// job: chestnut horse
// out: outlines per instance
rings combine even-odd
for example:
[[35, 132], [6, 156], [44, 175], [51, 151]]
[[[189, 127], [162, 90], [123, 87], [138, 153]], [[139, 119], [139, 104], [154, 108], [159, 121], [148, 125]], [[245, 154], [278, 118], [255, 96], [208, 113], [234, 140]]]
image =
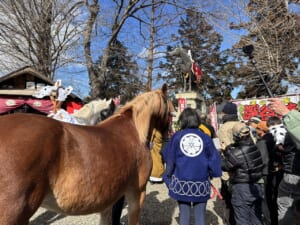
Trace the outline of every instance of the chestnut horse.
[[31, 114], [13, 114], [0, 117], [0, 211], [0, 225], [27, 225], [31, 216], [35, 213], [40, 206], [68, 215], [83, 215], [97, 212], [101, 212], [101, 224], [111, 225], [111, 207], [121, 196], [125, 195], [128, 205], [128, 211], [129, 225], [138, 225], [140, 212], [145, 195], [146, 184], [151, 172], [152, 162], [149, 147], [149, 141], [153, 128], [157, 129], [164, 133], [168, 127], [171, 104], [167, 97], [167, 88], [164, 84], [161, 90], [155, 90], [139, 95], [122, 107], [113, 115], [104, 121], [94, 126], [84, 126], [65, 123], [43, 116]]

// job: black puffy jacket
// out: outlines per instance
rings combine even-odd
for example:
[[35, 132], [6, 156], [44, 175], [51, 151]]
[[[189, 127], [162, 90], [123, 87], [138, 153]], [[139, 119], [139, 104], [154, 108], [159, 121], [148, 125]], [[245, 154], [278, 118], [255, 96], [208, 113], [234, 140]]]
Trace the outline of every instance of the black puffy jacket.
[[250, 137], [248, 138], [237, 141], [235, 144], [230, 145], [226, 148], [224, 152], [224, 156], [222, 162], [222, 170], [230, 172], [231, 182], [234, 183], [253, 183], [258, 181], [262, 176], [263, 162], [262, 157], [260, 152]]

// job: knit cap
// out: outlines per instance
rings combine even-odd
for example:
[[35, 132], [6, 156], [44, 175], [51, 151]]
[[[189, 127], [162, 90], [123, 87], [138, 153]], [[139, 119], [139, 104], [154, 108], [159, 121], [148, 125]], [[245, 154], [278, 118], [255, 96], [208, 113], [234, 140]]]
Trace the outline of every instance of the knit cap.
[[261, 122], [261, 120], [260, 116], [252, 116], [254, 117], [250, 118], [249, 122], [251, 123], [252, 122], [256, 124], [259, 124], [257, 123]]
[[245, 123], [239, 122], [235, 124], [232, 129], [232, 132], [235, 137], [244, 137], [249, 135], [250, 133], [250, 129]]
[[237, 112], [237, 105], [231, 102], [229, 102], [225, 104], [223, 108], [222, 112], [226, 114], [235, 114], [236, 116]]
[[266, 124], [266, 121], [261, 121], [257, 124], [256, 128], [257, 130], [261, 130], [262, 131], [267, 132], [269, 129]]

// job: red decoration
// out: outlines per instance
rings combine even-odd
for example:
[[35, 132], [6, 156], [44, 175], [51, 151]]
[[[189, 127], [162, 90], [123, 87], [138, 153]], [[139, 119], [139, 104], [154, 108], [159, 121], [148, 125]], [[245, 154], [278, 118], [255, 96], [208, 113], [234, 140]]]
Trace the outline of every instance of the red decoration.
[[186, 99], [184, 98], [179, 98], [178, 101], [179, 112], [182, 112], [186, 107]]
[[22, 105], [26, 104], [33, 108], [34, 109], [46, 114], [49, 114], [52, 109], [53, 109], [53, 105], [51, 101], [51, 100], [40, 99], [36, 99], [28, 97], [21, 98], [17, 97], [1, 97], [0, 100], [0, 114], [5, 113], [11, 110], [13, 110], [17, 108], [22, 106]]
[[72, 102], [67, 102], [66, 105], [67, 112], [70, 114], [73, 114], [75, 110], [78, 110], [82, 108], [83, 104], [78, 102], [76, 102], [70, 101]]
[[194, 82], [199, 83], [200, 81], [203, 73], [202, 72], [201, 66], [200, 68], [194, 61], [192, 64], [192, 71], [195, 77], [196, 77], [196, 81]]

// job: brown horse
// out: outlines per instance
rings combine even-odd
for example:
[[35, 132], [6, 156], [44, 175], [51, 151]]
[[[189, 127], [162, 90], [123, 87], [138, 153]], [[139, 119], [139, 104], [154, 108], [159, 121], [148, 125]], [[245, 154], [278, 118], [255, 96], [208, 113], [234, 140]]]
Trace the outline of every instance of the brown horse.
[[167, 88], [164, 84], [161, 89], [148, 92], [138, 96], [118, 110], [113, 116], [95, 126], [85, 126], [69, 124], [42, 116], [30, 114], [14, 114], [0, 117], [0, 211], [0, 225], [27, 225], [30, 218], [40, 206], [68, 215], [83, 215], [97, 212], [101, 213], [101, 224], [111, 225], [111, 207], [121, 196], [125, 195], [128, 205], [129, 225], [138, 225], [140, 210], [144, 199], [146, 184], [151, 171], [152, 163], [149, 148], [149, 140], [154, 127], [162, 132], [167, 130], [171, 105], [166, 93]]

